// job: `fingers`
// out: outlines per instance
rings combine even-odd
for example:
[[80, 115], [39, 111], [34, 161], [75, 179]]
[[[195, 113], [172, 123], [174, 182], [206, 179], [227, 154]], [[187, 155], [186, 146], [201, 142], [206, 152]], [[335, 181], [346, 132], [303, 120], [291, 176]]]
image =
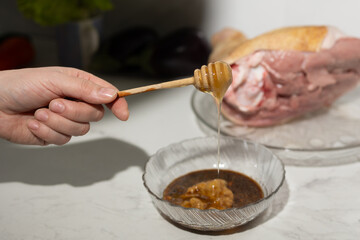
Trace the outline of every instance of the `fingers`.
[[[89, 122], [98, 121], [104, 116], [104, 109], [102, 105], [106, 103], [118, 119], [125, 120], [129, 117], [128, 106], [126, 100], [117, 98], [117, 89], [111, 84], [102, 79], [91, 74], [77, 69], [60, 67], [44, 67], [46, 68], [26, 69], [16, 70], [7, 72], [6, 79], [10, 79], [13, 84], [4, 84], [9, 87], [3, 88], [2, 95], [5, 104], [1, 105], [2, 111], [13, 118], [10, 125], [16, 126], [14, 132], [12, 128], [0, 127], [1, 133], [13, 142], [45, 145], [51, 143], [60, 145], [69, 141], [72, 136], [77, 136], [85, 134], [89, 129]], [[79, 101], [73, 101], [67, 100], [68, 96]], [[42, 106], [49, 106], [49, 109], [43, 109]]]
[[71, 136], [78, 136], [85, 135], [89, 131], [90, 127], [89, 123], [85, 123], [77, 122], [70, 120], [53, 112], [48, 109], [43, 108], [36, 111], [34, 115], [35, 119], [28, 120], [28, 127], [31, 132], [38, 138], [42, 140], [47, 144], [52, 143], [50, 144], [62, 145], [71, 140]]
[[113, 85], [108, 82], [89, 73], [78, 69], [70, 68], [58, 68], [59, 73], [60, 72], [68, 78], [68, 81], [57, 81], [56, 83], [58, 88], [63, 89], [63, 95], [66, 96], [75, 98], [93, 104], [106, 104], [112, 111], [117, 118], [121, 120], [127, 120], [129, 116], [128, 104], [124, 98], [117, 98], [117, 94], [118, 90]]
[[32, 119], [28, 121], [27, 125], [29, 129], [35, 136], [38, 140], [38, 144], [41, 145], [46, 145], [52, 143], [50, 144], [62, 145], [70, 141], [71, 137], [72, 136], [65, 135], [55, 131], [46, 125], [42, 123], [35, 119]]
[[101, 120], [104, 115], [104, 109], [102, 105], [98, 105], [90, 104], [83, 102], [72, 101], [64, 99], [55, 99], [50, 102], [49, 107], [51, 111], [63, 117], [71, 120], [77, 122], [93, 122]]
[[128, 105], [125, 99], [123, 98], [119, 98], [113, 102], [109, 104], [107, 104], [107, 106], [113, 113], [117, 118], [123, 121], [126, 121], [129, 117]]
[[124, 120], [128, 119], [129, 114], [127, 102], [124, 98], [118, 98], [117, 95], [118, 90], [113, 85], [106, 81], [87, 72], [77, 69], [73, 68], [59, 67], [55, 67], [55, 73], [62, 75], [53, 78], [56, 80], [50, 83], [55, 84], [54, 89], [58, 89], [62, 92], [57, 92], [59, 96], [64, 97], [62, 96], [70, 97], [84, 101], [91, 104], [106, 104], [110, 108], [117, 118]]
[[31, 131], [37, 138], [41, 139], [45, 142], [60, 145], [67, 143], [70, 140], [71, 136], [81, 136], [86, 134], [90, 128], [89, 122], [98, 121], [104, 116], [104, 109], [102, 105], [89, 104], [84, 102], [73, 101], [59, 98], [51, 101], [49, 105], [49, 109], [44, 108], [36, 110], [33, 117], [36, 119], [29, 121], [28, 126]]
[[[71, 138], [71, 136], [81, 136], [86, 134], [90, 128], [89, 122], [97, 121], [101, 120], [104, 115], [104, 109], [102, 105], [90, 104], [83, 102], [72, 101], [70, 100], [58, 98], [51, 101], [48, 109], [46, 108], [38, 109], [34, 114], [34, 118], [28, 122], [28, 128], [36, 137], [44, 142], [41, 145], [51, 144], [62, 145], [68, 142]], [[120, 120], [127, 120], [129, 115], [126, 99], [118, 99], [108, 106]]]
[[80, 136], [84, 135], [89, 131], [90, 127], [89, 123], [85, 123], [77, 122], [70, 120], [50, 111], [49, 109], [40, 109], [36, 111], [34, 115], [35, 119], [55, 131], [64, 135], [71, 136]]

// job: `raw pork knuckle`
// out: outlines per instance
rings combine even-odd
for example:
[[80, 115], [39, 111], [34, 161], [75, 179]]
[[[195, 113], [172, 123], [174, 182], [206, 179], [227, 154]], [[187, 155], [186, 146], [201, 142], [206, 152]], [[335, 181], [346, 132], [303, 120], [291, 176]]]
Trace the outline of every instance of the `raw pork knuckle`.
[[[214, 50], [210, 57], [209, 61], [223, 60], [231, 65], [234, 80], [225, 95], [222, 108], [223, 115], [236, 124], [257, 127], [269, 126], [284, 123], [310, 112], [329, 106], [339, 97], [357, 85], [360, 79], [360, 39], [346, 36], [338, 30], [332, 27], [319, 26], [321, 27], [295, 27], [279, 29], [248, 40], [236, 38], [226, 39], [230, 34], [227, 28], [225, 40], [232, 50], [222, 54], [217, 47], [218, 43], [214, 46]], [[224, 32], [220, 32], [213, 37], [219, 40]], [[221, 48], [225, 46], [220, 44]]]

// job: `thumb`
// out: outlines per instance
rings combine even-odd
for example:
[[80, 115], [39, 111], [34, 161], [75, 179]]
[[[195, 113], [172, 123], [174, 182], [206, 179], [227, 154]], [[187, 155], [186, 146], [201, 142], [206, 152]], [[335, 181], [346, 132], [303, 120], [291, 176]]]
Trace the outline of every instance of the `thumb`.
[[75, 98], [93, 104], [104, 104], [109, 103], [115, 100], [117, 96], [117, 89], [109, 84], [100, 85], [90, 80], [86, 79], [63, 75], [62, 78], [64, 79], [57, 79], [57, 81], [54, 81], [57, 86], [55, 86], [61, 90], [63, 96]]

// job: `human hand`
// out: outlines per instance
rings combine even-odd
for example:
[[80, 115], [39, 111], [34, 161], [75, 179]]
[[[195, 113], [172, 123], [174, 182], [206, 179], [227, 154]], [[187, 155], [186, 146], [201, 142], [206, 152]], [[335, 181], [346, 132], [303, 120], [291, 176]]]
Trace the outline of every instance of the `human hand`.
[[98, 121], [104, 116], [104, 109], [102, 104], [106, 104], [118, 119], [123, 120], [127, 120], [129, 115], [127, 103], [124, 98], [117, 98], [117, 89], [109, 83], [89, 73], [74, 68], [56, 67], [45, 67], [43, 68], [33, 68], [4, 71], [0, 71], [0, 137], [4, 138], [15, 143], [39, 145], [55, 144], [60, 145], [67, 143], [73, 136], [78, 136], [86, 134], [90, 128], [89, 122]]

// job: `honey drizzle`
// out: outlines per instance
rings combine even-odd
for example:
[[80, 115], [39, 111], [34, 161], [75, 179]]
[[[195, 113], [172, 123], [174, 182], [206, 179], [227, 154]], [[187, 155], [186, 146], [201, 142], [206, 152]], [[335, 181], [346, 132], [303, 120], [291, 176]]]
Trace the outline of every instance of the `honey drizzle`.
[[213, 97], [215, 101], [217, 109], [218, 114], [217, 125], [218, 130], [217, 133], [217, 142], [218, 146], [217, 151], [217, 167], [218, 177], [220, 174], [220, 139], [221, 141], [220, 132], [221, 109], [221, 104], [226, 91], [229, 85], [225, 86], [225, 84], [229, 81], [224, 81], [224, 77], [228, 77], [224, 72], [225, 70], [221, 64], [219, 67], [221, 69], [216, 69], [216, 65], [212, 65], [211, 67], [211, 71], [213, 79], [213, 86], [211, 94]]
[[220, 130], [221, 108], [221, 104], [224, 96], [232, 81], [232, 72], [231, 68], [227, 63], [223, 62], [218, 62], [214, 63], [210, 63], [208, 66], [203, 65], [199, 71], [199, 69], [195, 70], [194, 75], [194, 79], [195, 81], [194, 86], [199, 90], [203, 92], [209, 93], [214, 99], [217, 107], [218, 113], [218, 124], [217, 122], [218, 130], [217, 136], [218, 140], [217, 164], [218, 176], [220, 173]]
[[216, 100], [215, 101], [217, 106], [218, 114], [217, 126], [218, 128], [217, 136], [218, 140], [218, 144], [217, 161], [217, 166], [218, 178], [220, 174], [220, 122], [221, 110], [221, 106], [222, 98], [220, 101]]

